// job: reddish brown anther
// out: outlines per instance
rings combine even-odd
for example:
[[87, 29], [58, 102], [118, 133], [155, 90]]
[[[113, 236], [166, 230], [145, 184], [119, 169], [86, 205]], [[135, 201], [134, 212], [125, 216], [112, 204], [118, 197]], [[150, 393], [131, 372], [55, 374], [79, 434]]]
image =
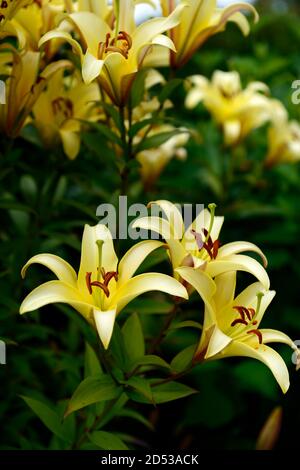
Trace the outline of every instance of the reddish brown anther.
[[248, 331], [247, 334], [254, 334], [258, 337], [259, 343], [260, 344], [262, 344], [263, 338], [262, 339], [262, 334], [258, 329], [255, 329]]
[[[94, 293], [93, 292], [92, 287], [98, 287], [102, 289], [107, 297], [111, 296], [110, 295], [108, 285], [111, 279], [113, 278], [117, 281], [118, 279], [118, 273], [113, 271], [105, 273], [104, 267], [100, 269], [100, 270], [103, 280], [103, 282], [98, 281], [91, 281], [91, 277], [92, 273], [87, 271], [86, 276], [86, 282], [89, 293], [90, 294]], [[99, 272], [99, 267], [98, 270]]]
[[235, 326], [237, 324], [244, 324], [246, 326], [248, 325], [247, 321], [243, 319], [235, 319], [231, 324], [231, 326]]

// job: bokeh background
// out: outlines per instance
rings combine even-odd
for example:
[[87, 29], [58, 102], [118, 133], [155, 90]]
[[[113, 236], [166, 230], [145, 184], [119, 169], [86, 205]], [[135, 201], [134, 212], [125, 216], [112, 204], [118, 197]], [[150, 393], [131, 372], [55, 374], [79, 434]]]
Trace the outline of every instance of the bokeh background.
[[[20, 301], [27, 292], [50, 276], [41, 267], [33, 268], [25, 282], [21, 281], [20, 270], [25, 261], [36, 252], [53, 252], [78, 266], [83, 223], [97, 224], [96, 207], [103, 202], [117, 202], [119, 180], [114, 167], [106, 156], [98, 136], [91, 131], [85, 133], [81, 153], [75, 161], [69, 162], [59, 149], [50, 153], [37, 146], [33, 136], [10, 143], [4, 142], [0, 162], [0, 260], [0, 337], [7, 342], [7, 364], [0, 366], [1, 399], [0, 404], [1, 435], [0, 444], [1, 449], [37, 449], [58, 448], [57, 442], [21, 399], [20, 394], [40, 398], [62, 408], [82, 378], [84, 342], [90, 339], [91, 333], [79, 316], [65, 305], [50, 306], [21, 318], [18, 313]], [[176, 94], [176, 107], [169, 112], [181, 123], [198, 131], [199, 136], [190, 140], [186, 164], [173, 159], [150, 193], [146, 194], [133, 171], [130, 202], [146, 202], [157, 197], [184, 203], [217, 203], [219, 214], [225, 215], [225, 223], [221, 241], [247, 240], [258, 244], [268, 256], [271, 285], [278, 293], [262, 324], [283, 330], [295, 340], [300, 338], [299, 286], [300, 282], [300, 165], [283, 164], [268, 170], [263, 169], [263, 160], [267, 151], [266, 130], [262, 128], [252, 133], [244, 144], [237, 149], [236, 157], [240, 163], [228, 177], [227, 167], [230, 156], [222, 145], [222, 137], [216, 125], [201, 105], [191, 112], [184, 109], [184, 89]], [[159, 449], [166, 448], [189, 449], [254, 449], [261, 429], [272, 410], [279, 405], [283, 410], [283, 421], [276, 449], [295, 449], [298, 444], [297, 428], [300, 421], [299, 395], [300, 378], [291, 362], [291, 352], [285, 347], [279, 348], [291, 371], [291, 388], [284, 397], [267, 367], [255, 361], [234, 359], [208, 363], [196, 369], [183, 380], [200, 391], [197, 395], [155, 408], [145, 405], [143, 412], [154, 424], [154, 432], [120, 417], [111, 422], [108, 429], [140, 436], [136, 445]], [[186, 67], [183, 75], [202, 74], [210, 77], [215, 69], [240, 71], [244, 85], [252, 80], [261, 80], [269, 85], [272, 95], [283, 101], [293, 119], [300, 121], [300, 107], [291, 103], [291, 83], [300, 77], [300, 6], [298, 1], [264, 0], [255, 3], [262, 17], [247, 39], [243, 39], [235, 27], [228, 26], [227, 31], [209, 40]], [[148, 315], [149, 302], [146, 297], [142, 303], [130, 305], [129, 311], [139, 311], [145, 332], [156, 334], [164, 320], [161, 302], [156, 315]], [[171, 332], [162, 345], [162, 353], [169, 358], [196, 339], [195, 332], [184, 329], [184, 333]], [[197, 315], [198, 303], [196, 298], [191, 310], [183, 313], [189, 318]], [[167, 262], [157, 254], [160, 269], [169, 270]], [[128, 243], [123, 241], [116, 248], [122, 252]]]

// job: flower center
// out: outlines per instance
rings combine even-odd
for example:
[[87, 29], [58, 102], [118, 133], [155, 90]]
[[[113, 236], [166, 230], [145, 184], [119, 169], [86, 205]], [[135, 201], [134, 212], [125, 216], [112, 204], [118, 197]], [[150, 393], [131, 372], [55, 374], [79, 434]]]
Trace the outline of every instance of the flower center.
[[100, 42], [98, 46], [98, 59], [102, 60], [105, 56], [107, 54], [111, 52], [115, 52], [119, 53], [127, 59], [128, 59], [128, 53], [132, 46], [132, 40], [129, 34], [124, 31], [120, 31], [117, 37], [111, 38], [111, 34], [107, 32], [105, 42]]
[[[109, 283], [113, 277], [117, 282], [118, 278], [118, 274], [116, 271], [112, 271], [106, 272], [102, 266], [101, 268], [102, 262], [102, 250], [104, 242], [103, 240], [97, 240], [96, 242], [98, 250], [98, 261], [97, 276], [97, 280], [93, 281], [91, 277], [93, 273], [89, 272], [86, 273], [86, 284], [90, 295], [94, 294], [93, 293], [93, 287], [99, 287], [104, 293], [107, 298], [110, 296]], [[101, 296], [100, 298], [100, 304], [101, 302]]]
[[198, 253], [199, 258], [206, 252], [209, 256], [212, 261], [217, 258], [218, 253], [220, 245], [220, 241], [218, 239], [213, 241], [211, 237], [211, 233], [213, 226], [215, 214], [215, 210], [216, 206], [215, 204], [209, 204], [210, 214], [211, 215], [210, 222], [208, 230], [204, 227], [202, 230], [204, 237], [199, 233], [192, 229], [191, 232], [195, 238], [199, 250]]
[[52, 109], [54, 114], [56, 118], [59, 122], [60, 124], [73, 116], [74, 109], [73, 108], [73, 104], [71, 100], [67, 98], [62, 97], [58, 97], [52, 101]]
[[[237, 325], [244, 325], [248, 328], [249, 327], [255, 326], [259, 323], [255, 318], [259, 312], [261, 304], [261, 300], [264, 294], [262, 293], [257, 293], [257, 306], [256, 310], [252, 308], [247, 308], [243, 306], [233, 306], [233, 309], [239, 313], [239, 317], [234, 320], [233, 321], [230, 326], [233, 327]], [[252, 334], [256, 335], [260, 345], [263, 341], [262, 333], [256, 328], [252, 328], [245, 333]]]
[[118, 278], [118, 275], [116, 271], [105, 272], [104, 268], [100, 267], [102, 268], [98, 268], [98, 272], [102, 273], [101, 274], [102, 279], [103, 283], [98, 280], [92, 281], [91, 277], [92, 273], [87, 271], [86, 276], [86, 282], [89, 293], [90, 294], [94, 293], [93, 292], [93, 287], [98, 287], [103, 290], [104, 293], [107, 298], [110, 296], [110, 293], [108, 285], [112, 278], [114, 278], [117, 282]]

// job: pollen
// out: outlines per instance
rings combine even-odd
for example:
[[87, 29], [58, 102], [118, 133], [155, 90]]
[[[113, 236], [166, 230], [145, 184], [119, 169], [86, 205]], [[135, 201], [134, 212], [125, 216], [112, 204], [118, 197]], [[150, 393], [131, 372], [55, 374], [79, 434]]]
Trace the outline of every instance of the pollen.
[[98, 44], [98, 59], [104, 59], [105, 55], [111, 52], [115, 52], [120, 54], [128, 60], [128, 53], [132, 46], [132, 40], [130, 35], [124, 31], [120, 31], [117, 37], [111, 38], [111, 34], [107, 32], [106, 36], [105, 41]]

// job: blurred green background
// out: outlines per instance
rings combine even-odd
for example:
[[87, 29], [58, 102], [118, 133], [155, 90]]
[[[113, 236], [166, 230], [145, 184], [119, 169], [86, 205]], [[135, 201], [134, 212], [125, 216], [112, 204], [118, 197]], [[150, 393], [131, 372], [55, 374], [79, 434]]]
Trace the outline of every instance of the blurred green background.
[[[98, 138], [90, 131], [85, 134], [81, 154], [74, 162], [69, 162], [59, 149], [50, 154], [28, 141], [19, 139], [13, 143], [4, 140], [1, 144], [0, 175], [1, 186], [0, 203], [1, 222], [0, 229], [0, 314], [1, 338], [7, 342], [7, 365], [0, 365], [1, 396], [0, 407], [1, 432], [0, 447], [4, 449], [37, 449], [58, 448], [57, 442], [23, 402], [19, 395], [26, 395], [58, 403], [70, 396], [82, 378], [84, 342], [95, 338], [78, 315], [66, 306], [50, 306], [21, 318], [18, 313], [20, 301], [31, 289], [50, 277], [42, 267], [33, 268], [24, 283], [20, 279], [20, 268], [29, 257], [40, 252], [52, 252], [65, 258], [76, 268], [79, 263], [81, 233], [84, 223], [97, 224], [96, 207], [103, 202], [117, 202], [119, 179]], [[299, 310], [300, 256], [300, 165], [281, 165], [269, 170], [262, 170], [262, 163], [267, 150], [266, 129], [256, 130], [236, 151], [236, 158], [241, 163], [229, 177], [227, 167], [230, 156], [223, 147], [220, 132], [202, 106], [188, 112], [183, 107], [184, 89], [176, 97], [176, 110], [169, 111], [179, 122], [198, 131], [200, 136], [191, 140], [188, 146], [188, 158], [186, 162], [171, 161], [151, 193], [146, 194], [133, 171], [130, 202], [145, 202], [158, 197], [182, 203], [218, 203], [218, 214], [226, 215], [221, 241], [247, 240], [258, 244], [268, 256], [271, 285], [277, 294], [262, 324], [284, 331], [294, 339], [300, 339], [300, 314]], [[146, 405], [142, 411], [153, 423], [155, 431], [151, 432], [123, 418], [116, 419], [109, 425], [111, 429], [140, 436], [138, 445], [152, 448], [253, 449], [259, 433], [269, 414], [278, 404], [284, 408], [282, 428], [276, 449], [294, 449], [298, 444], [296, 429], [300, 421], [298, 401], [300, 377], [291, 361], [291, 352], [285, 347], [279, 348], [291, 372], [291, 388], [284, 397], [269, 370], [258, 362], [238, 359], [214, 362], [198, 367], [183, 380], [200, 391], [195, 396], [155, 408]], [[226, 32], [211, 39], [182, 71], [182, 75], [203, 74], [209, 77], [215, 69], [240, 71], [244, 85], [252, 80], [261, 80], [269, 85], [273, 96], [282, 100], [288, 109], [291, 117], [300, 121], [300, 107], [291, 104], [291, 83], [300, 77], [300, 30], [299, 1], [259, 1], [256, 6], [263, 16], [248, 38], [243, 39], [235, 27], [228, 27]], [[184, 333], [170, 333], [162, 346], [163, 354], [170, 359], [181, 349], [197, 339], [194, 332], [185, 329]], [[144, 315], [141, 308], [141, 318], [146, 335], [158, 331], [164, 319], [162, 315]], [[195, 319], [200, 302], [196, 301], [185, 315]], [[169, 271], [169, 266], [162, 260], [159, 268]], [[116, 247], [123, 252], [127, 242], [123, 242]], [[252, 281], [243, 275], [242, 282]], [[120, 319], [126, 318], [126, 311]]]

